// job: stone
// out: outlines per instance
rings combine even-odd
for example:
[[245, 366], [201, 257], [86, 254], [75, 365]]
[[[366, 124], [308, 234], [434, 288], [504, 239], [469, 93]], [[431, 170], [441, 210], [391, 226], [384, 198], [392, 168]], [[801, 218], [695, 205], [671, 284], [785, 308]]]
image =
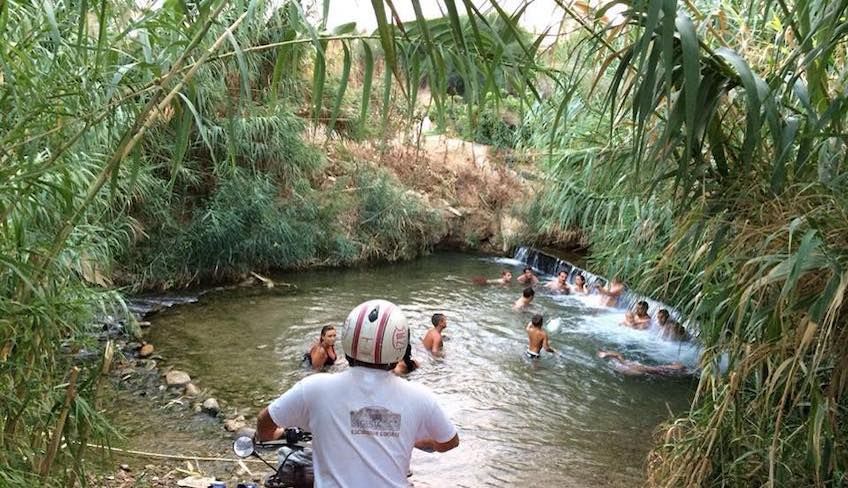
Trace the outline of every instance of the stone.
[[202, 410], [202, 405], [199, 403], [195, 403], [193, 406], [193, 411], [196, 413], [201, 413], [203, 409]]
[[182, 479], [177, 482], [177, 486], [183, 487], [194, 488], [207, 488], [211, 484], [217, 480], [214, 478], [208, 477], [204, 477], [192, 475]]
[[143, 321], [138, 321], [138, 323], [139, 327], [143, 328], [147, 328], [151, 326], [152, 325], [151, 322], [142, 320]]
[[154, 347], [153, 345], [148, 343], [144, 343], [141, 347], [138, 352], [138, 356], [141, 358], [146, 358], [150, 356], [151, 356], [154, 351]]
[[214, 417], [220, 412], [220, 407], [218, 401], [214, 398], [207, 398], [202, 404], [202, 411], [207, 414]]
[[119, 466], [121, 470], [129, 472], [131, 469], [129, 465], [127, 464], [122, 464]]
[[191, 397], [197, 396], [200, 392], [198, 387], [192, 383], [188, 383], [185, 387], [184, 394]]
[[167, 373], [165, 377], [166, 384], [169, 386], [183, 386], [191, 382], [190, 376], [186, 373], [181, 371], [176, 370], [172, 370]]
[[234, 432], [238, 431], [246, 426], [246, 424], [243, 420], [239, 420], [235, 418], [225, 420], [223, 424], [226, 431], [230, 432]]

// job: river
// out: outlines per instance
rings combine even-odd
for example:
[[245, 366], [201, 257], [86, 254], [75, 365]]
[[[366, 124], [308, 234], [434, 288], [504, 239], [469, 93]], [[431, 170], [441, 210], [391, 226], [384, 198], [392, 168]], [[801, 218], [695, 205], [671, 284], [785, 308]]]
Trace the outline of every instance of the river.
[[[460, 432], [461, 447], [441, 455], [415, 451], [412, 460], [413, 482], [417, 487], [546, 485], [551, 486], [630, 486], [643, 482], [645, 461], [657, 424], [687, 409], [695, 385], [692, 379], [622, 377], [595, 355], [599, 349], [611, 349], [653, 365], [677, 360], [694, 367], [698, 349], [661, 340], [656, 331], [634, 331], [617, 325], [624, 312], [600, 307], [595, 297], [556, 296], [539, 289], [532, 311], [543, 314], [556, 355], [543, 354], [543, 359], [533, 363], [521, 356], [526, 347], [525, 326], [532, 312], [514, 312], [510, 306], [521, 293], [522, 286], [480, 286], [470, 283], [473, 276], [497, 277], [502, 268], [519, 274], [521, 262], [462, 254], [436, 254], [416, 261], [358, 269], [309, 271], [273, 277], [296, 286], [296, 292], [282, 293], [277, 290], [209, 294], [196, 304], [184, 305], [155, 316], [147, 338], [165, 359], [164, 364], [190, 372], [195, 381], [229, 407], [235, 407], [250, 418], [262, 406], [309, 373], [300, 360], [323, 324], [340, 324], [352, 307], [369, 298], [385, 298], [401, 306], [411, 325], [415, 357], [423, 366], [407, 378], [433, 388]], [[118, 424], [130, 433], [128, 448], [226, 453], [229, 447], [228, 434], [199, 415], [190, 415], [170, 424], [159, 412], [149, 412], [125, 402]], [[431, 359], [419, 344], [435, 311], [448, 315], [444, 359]]]

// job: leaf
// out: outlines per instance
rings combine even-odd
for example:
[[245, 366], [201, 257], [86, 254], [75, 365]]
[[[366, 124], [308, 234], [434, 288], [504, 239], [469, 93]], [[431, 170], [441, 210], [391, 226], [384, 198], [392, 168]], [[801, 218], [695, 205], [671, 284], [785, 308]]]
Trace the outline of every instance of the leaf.
[[729, 63], [734, 69], [741, 81], [746, 93], [746, 129], [742, 148], [741, 161], [746, 176], [749, 172], [755, 148], [759, 141], [759, 131], [761, 124], [761, 106], [756, 78], [746, 62], [735, 52], [727, 48], [719, 48], [715, 53]]
[[373, 55], [366, 39], [362, 42], [364, 57], [364, 68], [362, 94], [362, 98], [360, 110], [359, 123], [360, 127], [364, 127], [369, 107], [373, 74], [374, 68]]
[[60, 47], [61, 41], [61, 37], [56, 18], [53, 2], [52, 0], [43, 0], [43, 6], [47, 20], [50, 26], [51, 38], [53, 45], [53, 52], [56, 53]]
[[251, 98], [250, 89], [250, 80], [246, 60], [245, 62], [244, 54], [236, 39], [228, 30], [226, 34], [227, 39], [233, 48], [234, 50], [241, 77], [241, 85], [244, 101], [249, 102]]
[[696, 115], [698, 111], [697, 102], [700, 85], [700, 58], [698, 40], [694, 25], [689, 17], [681, 12], [675, 20], [681, 43], [681, 52], [684, 76], [683, 93], [685, 110], [686, 144], [686, 158], [690, 157], [693, 146], [693, 142], [695, 135], [695, 125]]

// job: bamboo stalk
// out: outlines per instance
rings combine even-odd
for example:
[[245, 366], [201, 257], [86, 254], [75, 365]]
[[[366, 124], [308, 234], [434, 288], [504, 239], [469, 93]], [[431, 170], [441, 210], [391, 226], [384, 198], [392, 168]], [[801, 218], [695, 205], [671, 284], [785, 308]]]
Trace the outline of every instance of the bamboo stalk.
[[236, 459], [213, 457], [207, 457], [188, 455], [155, 453], [137, 450], [123, 449], [95, 444], [91, 443], [87, 443], [85, 447], [103, 449], [116, 452], [138, 456], [159, 459], [188, 460], [235, 463], [242, 462], [247, 462], [262, 463], [262, 461], [257, 459]]
[[76, 384], [80, 370], [78, 367], [74, 366], [70, 371], [67, 390], [64, 403], [50, 442], [47, 452], [40, 466], [39, 473], [42, 479], [46, 479], [55, 458], [58, 448], [63, 436], [64, 428], [69, 412], [76, 395]]

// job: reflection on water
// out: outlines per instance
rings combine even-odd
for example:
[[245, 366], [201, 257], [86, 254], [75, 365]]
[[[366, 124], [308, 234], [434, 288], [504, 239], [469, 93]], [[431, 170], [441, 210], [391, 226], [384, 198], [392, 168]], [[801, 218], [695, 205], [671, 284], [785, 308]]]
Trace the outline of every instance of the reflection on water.
[[[613, 349], [650, 364], [678, 361], [694, 366], [698, 350], [662, 341], [656, 331], [633, 331], [617, 325], [623, 312], [600, 308], [594, 297], [552, 296], [540, 287], [532, 311], [517, 313], [509, 307], [520, 294], [521, 285], [476, 287], [469, 279], [477, 274], [495, 277], [504, 266], [519, 273], [520, 263], [465, 255], [440, 254], [414, 262], [366, 269], [308, 272], [277, 277], [298, 286], [296, 294], [214, 295], [156, 317], [148, 336], [170, 365], [188, 371], [202, 387], [211, 389], [215, 396], [251, 415], [306, 374], [300, 358], [325, 324], [340, 324], [352, 307], [369, 298], [385, 298], [401, 306], [411, 323], [415, 358], [423, 364], [408, 380], [424, 383], [437, 392], [448, 414], [460, 429], [461, 447], [442, 455], [414, 451], [412, 467], [416, 486], [499, 486], [547, 484], [554, 486], [624, 486], [640, 482], [653, 428], [672, 413], [685, 410], [693, 387], [691, 380], [620, 377], [594, 355], [600, 349]], [[524, 327], [532, 312], [543, 312], [556, 354], [533, 363], [522, 357], [527, 342]], [[448, 316], [444, 359], [431, 359], [419, 344], [435, 311]], [[179, 440], [183, 449], [227, 450], [224, 434], [216, 434], [187, 447], [184, 434]], [[131, 438], [134, 447], [167, 446], [169, 442], [154, 431]]]

